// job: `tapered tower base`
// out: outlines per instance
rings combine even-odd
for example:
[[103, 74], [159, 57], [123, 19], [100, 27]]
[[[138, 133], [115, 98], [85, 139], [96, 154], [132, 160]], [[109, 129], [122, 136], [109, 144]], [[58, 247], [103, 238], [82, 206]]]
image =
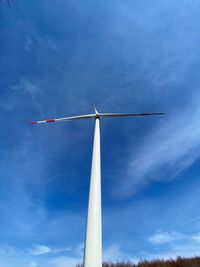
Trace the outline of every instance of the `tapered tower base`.
[[101, 169], [100, 146], [100, 122], [99, 118], [96, 118], [95, 123], [94, 141], [93, 146], [92, 165], [91, 169], [90, 188], [89, 195], [88, 214], [87, 218], [86, 237], [85, 243], [84, 260], [83, 267], [102, 267], [102, 228], [101, 205]]

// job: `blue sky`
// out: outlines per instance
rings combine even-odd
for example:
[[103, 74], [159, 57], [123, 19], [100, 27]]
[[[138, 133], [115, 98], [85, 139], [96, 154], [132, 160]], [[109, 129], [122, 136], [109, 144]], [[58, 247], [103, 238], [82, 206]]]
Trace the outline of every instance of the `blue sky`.
[[43, 0], [28, 1], [18, 0], [12, 9], [3, 7], [0, 19], [0, 112], [0, 247], [0, 267], [72, 267], [78, 262], [82, 262], [87, 207], [94, 121], [79, 121], [35, 126], [24, 124], [28, 121], [74, 115], [92, 112], [92, 103], [101, 112], [166, 112], [166, 117], [107, 119], [101, 121], [103, 223], [103, 254], [105, 260], [133, 260], [198, 255], [200, 247], [200, 182], [199, 178], [200, 166], [200, 123], [200, 86], [200, 39], [199, 0], [172, 1], [118, 0], [75, 1], [61, 0], [48, 2]]

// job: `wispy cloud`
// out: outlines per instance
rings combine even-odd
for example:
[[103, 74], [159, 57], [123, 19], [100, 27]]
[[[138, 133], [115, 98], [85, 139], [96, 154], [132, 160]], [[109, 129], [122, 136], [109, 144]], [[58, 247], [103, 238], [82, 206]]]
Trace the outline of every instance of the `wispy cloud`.
[[52, 249], [50, 247], [43, 245], [38, 245], [34, 247], [31, 251], [32, 254], [35, 255], [41, 255], [52, 252]]
[[158, 231], [149, 237], [148, 240], [149, 242], [155, 245], [165, 244], [168, 243], [172, 243], [170, 242], [175, 241], [183, 239], [184, 235], [181, 234], [177, 232], [165, 232], [161, 230], [158, 230]]
[[119, 194], [134, 194], [138, 189], [147, 184], [152, 180], [170, 180], [175, 178], [180, 172], [189, 167], [200, 157], [200, 126], [199, 122], [200, 112], [200, 94], [194, 94], [192, 98], [183, 106], [177, 110], [173, 110], [164, 117], [162, 121], [158, 126], [156, 130], [152, 131], [152, 133], [146, 137], [142, 146], [130, 161], [127, 167], [127, 179], [123, 179], [122, 183], [117, 192]]
[[48, 262], [51, 265], [49, 266], [58, 267], [68, 266], [71, 267], [75, 267], [78, 262], [82, 262], [82, 260], [81, 259], [77, 257], [78, 258], [74, 257], [69, 257], [64, 256], [60, 257], [57, 257], [53, 259]]
[[26, 267], [24, 266], [34, 267], [38, 266], [37, 261], [38, 260], [34, 259], [32, 255], [30, 255], [28, 249], [27, 251], [24, 249], [20, 249], [16, 247], [12, 246], [5, 245], [0, 247], [0, 266], [4, 266], [8, 267], [19, 266]]
[[31, 254], [36, 255], [41, 255], [50, 253], [54, 254], [67, 251], [71, 251], [71, 248], [61, 248], [63, 249], [59, 248], [60, 249], [56, 248], [53, 248], [49, 246], [43, 245], [35, 245], [33, 249], [31, 250]]
[[11, 87], [11, 90], [15, 91], [22, 92], [29, 94], [32, 96], [35, 95], [42, 94], [42, 90], [41, 89], [38, 85], [38, 84], [32, 82], [26, 79], [21, 79], [19, 83]]
[[137, 257], [133, 257], [133, 256], [127, 253], [123, 250], [119, 244], [111, 244], [111, 245], [104, 249], [103, 252], [103, 260], [108, 262], [110, 261], [114, 262], [121, 261], [126, 261], [139, 262], [139, 259]]
[[200, 231], [198, 234], [197, 232], [194, 236], [193, 234], [191, 238], [196, 242], [200, 244]]
[[125, 257], [125, 253], [123, 252], [118, 244], [113, 244], [111, 245], [105, 249], [103, 254], [104, 258], [104, 261], [112, 261], [110, 260], [114, 261], [121, 260]]
[[25, 49], [29, 54], [31, 52], [32, 42], [31, 38], [28, 36], [27, 36], [25, 44]]
[[192, 256], [199, 254], [200, 236], [198, 232], [191, 235], [179, 232], [171, 231], [173, 232], [168, 232], [160, 230], [158, 230], [158, 231], [148, 238], [147, 240], [153, 245], [154, 249], [154, 253], [144, 253], [146, 258], [165, 258], [163, 259], [175, 258], [179, 256], [187, 257]]
[[66, 253], [70, 249], [66, 248], [61, 249], [59, 248], [53, 248], [49, 246], [45, 245], [35, 245], [33, 249], [20, 249], [16, 247], [12, 246], [5, 245], [0, 247], [0, 256], [1, 260], [0, 262], [0, 266], [4, 266], [8, 267], [19, 266], [25, 267], [26, 266], [32, 267], [41, 266], [48, 267], [52, 266], [57, 267], [64, 266], [75, 267], [77, 263], [82, 261], [82, 256], [78, 255], [75, 248], [71, 251], [73, 255], [68, 256]]
[[29, 265], [29, 267], [37, 267], [39, 265], [35, 262], [31, 262]]

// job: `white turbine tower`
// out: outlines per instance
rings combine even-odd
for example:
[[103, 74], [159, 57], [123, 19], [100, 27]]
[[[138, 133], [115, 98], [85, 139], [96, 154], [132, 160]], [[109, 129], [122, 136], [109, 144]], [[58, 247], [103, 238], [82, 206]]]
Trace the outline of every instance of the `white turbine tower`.
[[83, 267], [102, 267], [102, 233], [101, 198], [101, 166], [100, 143], [100, 118], [107, 117], [115, 117], [138, 116], [157, 115], [161, 115], [165, 113], [161, 113], [107, 113], [100, 113], [99, 114], [95, 107], [95, 113], [91, 114], [69, 117], [31, 122], [29, 124], [35, 124], [55, 122], [72, 120], [87, 119], [91, 118], [95, 119], [95, 126], [93, 147], [92, 162], [91, 171], [90, 186], [89, 195], [88, 212], [87, 219], [86, 234], [84, 254], [84, 258]]

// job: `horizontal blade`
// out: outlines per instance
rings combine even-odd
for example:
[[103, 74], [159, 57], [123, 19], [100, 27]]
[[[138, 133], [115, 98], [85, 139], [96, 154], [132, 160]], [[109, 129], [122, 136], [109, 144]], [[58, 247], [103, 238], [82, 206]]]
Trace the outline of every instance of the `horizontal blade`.
[[119, 117], [134, 116], [142, 116], [157, 115], [163, 115], [166, 113], [100, 113], [99, 116], [102, 117]]
[[83, 115], [77, 116], [67, 117], [54, 119], [42, 120], [38, 121], [28, 122], [28, 124], [37, 124], [44, 123], [57, 122], [61, 121], [74, 120], [86, 119], [95, 118], [96, 114], [86, 114], [88, 115]]

